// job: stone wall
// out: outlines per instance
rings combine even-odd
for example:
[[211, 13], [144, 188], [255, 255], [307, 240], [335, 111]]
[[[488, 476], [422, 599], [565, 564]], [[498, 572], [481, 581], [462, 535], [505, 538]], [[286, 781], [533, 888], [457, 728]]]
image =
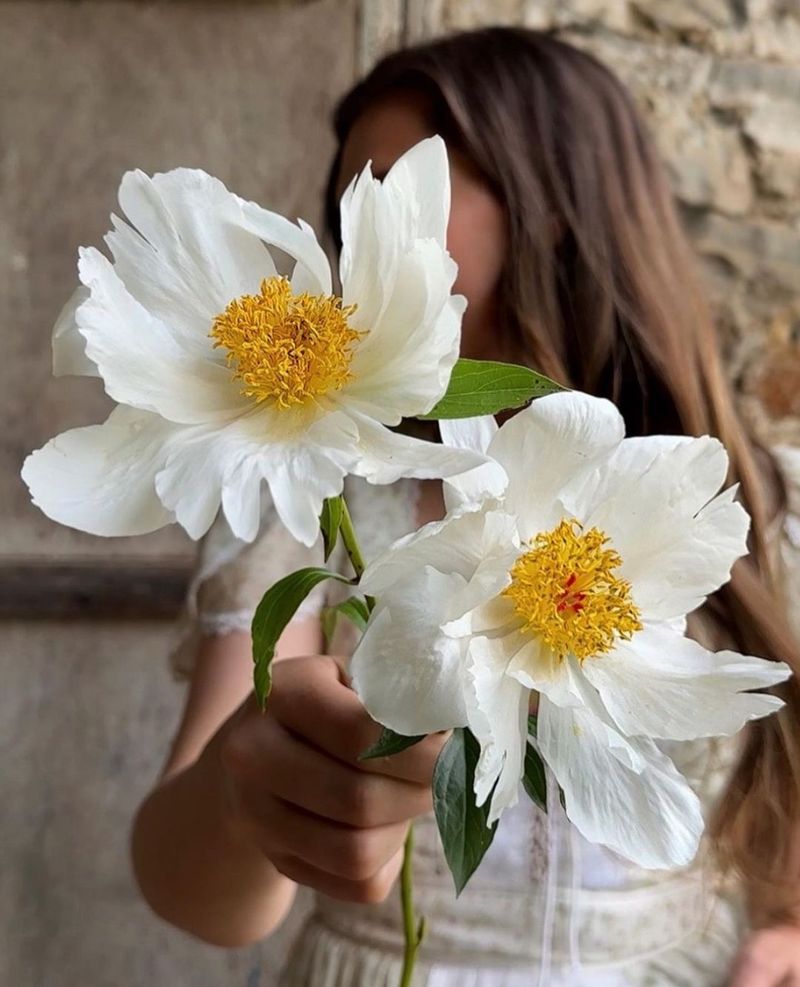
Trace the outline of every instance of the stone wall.
[[708, 285], [719, 316], [731, 373], [740, 395], [742, 410], [767, 440], [800, 441], [800, 2], [796, 0], [407, 0], [399, 14], [397, 0], [383, 4], [365, 0], [364, 8], [375, 29], [364, 35], [374, 43], [362, 60], [368, 62], [399, 41], [411, 42], [453, 30], [504, 22], [557, 30], [567, 39], [592, 51], [626, 81], [656, 136], [691, 236], [706, 266]]

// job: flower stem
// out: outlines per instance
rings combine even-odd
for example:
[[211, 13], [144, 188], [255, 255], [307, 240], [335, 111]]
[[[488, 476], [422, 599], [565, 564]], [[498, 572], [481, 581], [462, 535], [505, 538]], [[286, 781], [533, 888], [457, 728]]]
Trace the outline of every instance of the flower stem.
[[[350, 559], [356, 578], [360, 579], [366, 567], [357, 538], [351, 516], [345, 499], [342, 494], [342, 516], [340, 528], [343, 543]], [[365, 601], [370, 614], [375, 607], [375, 599], [370, 596], [365, 596]]]
[[342, 516], [340, 529], [343, 541], [357, 578], [360, 578], [363, 573], [366, 566], [358, 542], [349, 509], [343, 494], [342, 497]]
[[413, 824], [410, 824], [406, 838], [401, 875], [401, 896], [405, 943], [402, 972], [399, 987], [411, 987], [417, 953], [425, 935], [425, 917], [416, 918], [413, 899], [413, 873], [412, 868], [414, 837]]
[[[414, 841], [413, 824], [410, 824], [405, 842], [403, 861], [401, 872], [401, 897], [405, 943], [401, 976], [399, 987], [411, 987], [417, 953], [425, 935], [425, 919], [416, 917], [413, 900], [413, 851]], [[359, 580], [366, 567], [357, 538], [351, 516], [344, 497], [342, 495], [342, 515], [340, 527], [341, 537], [356, 576]], [[370, 596], [365, 596], [365, 601], [370, 613], [374, 609], [375, 599]]]

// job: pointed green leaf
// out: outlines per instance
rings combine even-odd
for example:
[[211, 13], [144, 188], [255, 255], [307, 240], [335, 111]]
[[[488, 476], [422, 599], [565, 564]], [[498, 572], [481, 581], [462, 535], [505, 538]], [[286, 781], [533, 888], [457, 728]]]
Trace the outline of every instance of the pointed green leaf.
[[455, 419], [497, 413], [501, 411], [520, 407], [533, 399], [566, 389], [561, 385], [523, 366], [499, 362], [459, 359], [454, 366], [446, 393], [429, 413], [417, 417], [425, 419]]
[[340, 495], [335, 497], [325, 499], [320, 517], [320, 526], [323, 538], [324, 552], [324, 560], [328, 560], [336, 545], [343, 515], [343, 499]]
[[445, 855], [454, 880], [457, 895], [461, 893], [491, 844], [496, 831], [497, 822], [491, 828], [487, 826], [490, 799], [481, 808], [475, 805], [474, 780], [475, 770], [480, 752], [479, 744], [468, 729], [457, 728], [437, 758], [433, 781], [433, 800], [436, 819]]
[[330, 645], [336, 627], [338, 614], [340, 614], [350, 620], [362, 633], [366, 628], [370, 612], [366, 601], [359, 597], [351, 597], [338, 604], [324, 608], [322, 615], [322, 627], [326, 645]]
[[309, 567], [291, 573], [274, 584], [264, 595], [256, 610], [252, 624], [252, 634], [254, 669], [254, 683], [257, 699], [263, 711], [271, 686], [271, 664], [278, 640], [300, 605], [315, 586], [327, 579], [335, 579], [349, 584], [348, 578], [323, 568]]
[[394, 755], [403, 751], [425, 739], [426, 735], [406, 736], [397, 733], [384, 726], [381, 736], [375, 743], [359, 755], [359, 760], [366, 760]]

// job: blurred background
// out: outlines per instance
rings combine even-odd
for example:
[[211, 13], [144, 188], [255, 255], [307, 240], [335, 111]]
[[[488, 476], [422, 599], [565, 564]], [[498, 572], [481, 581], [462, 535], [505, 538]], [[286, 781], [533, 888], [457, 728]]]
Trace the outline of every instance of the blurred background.
[[186, 164], [212, 172], [238, 193], [277, 211], [318, 224], [325, 166], [334, 148], [327, 121], [335, 100], [383, 51], [459, 28], [499, 22], [552, 28], [601, 57], [630, 86], [656, 134], [715, 305], [742, 412], [765, 441], [800, 442], [800, 0], [227, 0], [0, 0], [0, 391], [3, 414], [0, 456], [0, 742], [3, 756], [0, 808], [0, 984], [18, 987], [269, 986], [293, 927], [263, 946], [228, 952], [205, 946], [159, 923], [139, 899], [130, 875], [127, 846], [130, 816], [157, 774], [185, 689], [171, 679], [165, 662], [196, 547], [176, 529], [134, 539], [97, 539], [55, 526], [31, 507], [18, 473], [24, 456], [60, 430], [104, 419], [111, 405], [97, 381], [50, 377], [50, 333], [55, 317], [76, 283], [76, 247], [102, 242], [122, 172], [135, 167], [151, 172]]

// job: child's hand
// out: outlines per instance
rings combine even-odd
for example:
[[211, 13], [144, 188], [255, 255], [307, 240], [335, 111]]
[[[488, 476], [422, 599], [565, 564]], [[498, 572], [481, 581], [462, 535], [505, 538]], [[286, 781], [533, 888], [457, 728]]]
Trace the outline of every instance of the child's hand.
[[431, 781], [435, 760], [446, 738], [435, 735], [394, 757], [360, 762], [357, 757], [378, 738], [380, 731], [349, 687], [338, 661], [325, 655], [277, 661], [266, 716], [260, 713], [254, 700], [248, 700], [210, 742], [204, 757], [211, 759], [223, 782], [225, 817], [238, 835], [256, 844], [284, 876], [333, 897], [356, 902], [383, 901], [391, 888], [402, 864], [402, 847], [410, 820], [431, 810]]

